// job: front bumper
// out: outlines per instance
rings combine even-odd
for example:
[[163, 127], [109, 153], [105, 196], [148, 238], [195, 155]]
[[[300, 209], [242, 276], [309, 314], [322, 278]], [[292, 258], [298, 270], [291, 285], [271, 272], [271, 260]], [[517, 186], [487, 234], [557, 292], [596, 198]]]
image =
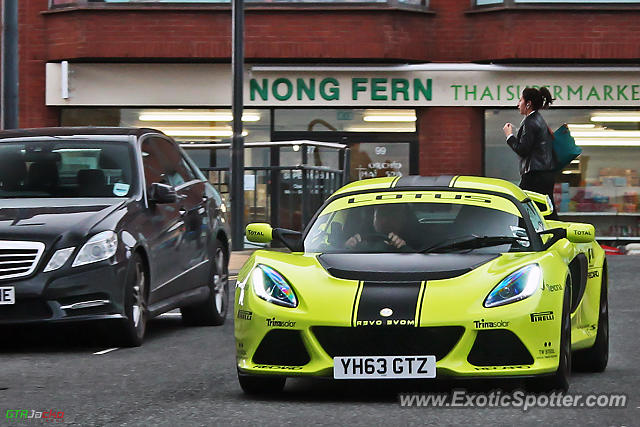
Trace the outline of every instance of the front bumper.
[[[507, 306], [488, 309], [465, 310], [463, 305], [450, 306], [446, 310], [438, 309], [437, 287], [431, 287], [433, 298], [425, 298], [422, 309], [423, 315], [419, 325], [386, 325], [354, 326], [349, 322], [335, 322], [340, 316], [341, 307], [338, 303], [331, 314], [317, 315], [305, 311], [303, 306], [296, 309], [282, 308], [256, 298], [246, 298], [243, 305], [236, 304], [235, 323], [237, 366], [241, 374], [254, 375], [333, 377], [333, 356], [389, 356], [436, 355], [437, 377], [525, 377], [551, 374], [558, 369], [561, 314], [553, 298], [533, 297]], [[346, 312], [344, 318], [348, 319], [351, 313]]]
[[126, 263], [104, 261], [94, 264], [76, 268], [69, 268], [47, 273], [38, 273], [26, 279], [0, 282], [0, 286], [11, 286], [15, 288], [16, 303], [12, 305], [0, 305], [0, 325], [67, 322], [124, 318], [124, 288], [126, 273]]

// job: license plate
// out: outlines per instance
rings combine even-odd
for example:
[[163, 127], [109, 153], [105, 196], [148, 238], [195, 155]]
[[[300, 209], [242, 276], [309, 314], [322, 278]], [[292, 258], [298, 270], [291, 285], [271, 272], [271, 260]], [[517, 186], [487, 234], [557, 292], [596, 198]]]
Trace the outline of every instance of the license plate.
[[0, 287], [0, 305], [10, 305], [15, 304], [15, 288], [13, 287]]
[[436, 358], [432, 355], [425, 356], [370, 356], [334, 357], [334, 379], [372, 379], [387, 378], [391, 379], [404, 378], [436, 378]]

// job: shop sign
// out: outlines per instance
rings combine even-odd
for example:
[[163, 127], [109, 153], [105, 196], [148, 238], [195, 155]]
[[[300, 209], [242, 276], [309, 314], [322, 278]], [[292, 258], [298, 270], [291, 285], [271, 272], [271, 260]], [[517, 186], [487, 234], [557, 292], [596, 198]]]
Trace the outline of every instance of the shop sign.
[[[442, 69], [420, 70], [390, 69], [386, 71], [353, 68], [318, 71], [301, 67], [282, 71], [247, 67], [244, 80], [245, 107], [310, 107], [333, 108], [368, 107], [377, 108], [406, 108], [432, 106], [463, 106], [514, 107], [525, 86], [547, 86], [556, 99], [556, 107], [637, 107], [640, 100], [640, 69], [628, 69], [599, 67], [592, 70], [554, 67], [551, 71], [537, 71], [528, 66], [522, 70], [474, 67], [469, 64], [471, 69], [447, 71]], [[92, 106], [226, 107], [231, 105], [231, 67], [227, 64], [101, 64], [79, 63], [69, 64], [68, 74], [63, 76], [64, 69], [57, 63], [47, 63], [47, 105]], [[68, 97], [63, 97], [62, 88], [68, 86]]]

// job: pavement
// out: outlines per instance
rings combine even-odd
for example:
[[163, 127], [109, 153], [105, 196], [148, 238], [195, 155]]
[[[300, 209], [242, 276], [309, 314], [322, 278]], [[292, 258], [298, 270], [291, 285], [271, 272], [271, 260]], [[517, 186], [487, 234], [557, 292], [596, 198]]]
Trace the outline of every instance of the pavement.
[[256, 249], [249, 249], [251, 250], [232, 251], [229, 262], [229, 274], [232, 276], [236, 276], [241, 268], [247, 260]]
[[[236, 276], [244, 264], [254, 251], [259, 249], [249, 249], [238, 251], [232, 251], [229, 262], [229, 273], [231, 277]], [[289, 250], [285, 248], [264, 248], [266, 249], [274, 251], [289, 252]]]

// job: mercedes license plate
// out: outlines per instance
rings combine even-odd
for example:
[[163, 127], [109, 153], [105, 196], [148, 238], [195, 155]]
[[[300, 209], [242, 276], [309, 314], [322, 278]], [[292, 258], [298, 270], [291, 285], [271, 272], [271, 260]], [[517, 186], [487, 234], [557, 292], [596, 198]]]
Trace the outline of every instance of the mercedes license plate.
[[10, 305], [15, 304], [15, 288], [13, 287], [0, 287], [0, 305]]

